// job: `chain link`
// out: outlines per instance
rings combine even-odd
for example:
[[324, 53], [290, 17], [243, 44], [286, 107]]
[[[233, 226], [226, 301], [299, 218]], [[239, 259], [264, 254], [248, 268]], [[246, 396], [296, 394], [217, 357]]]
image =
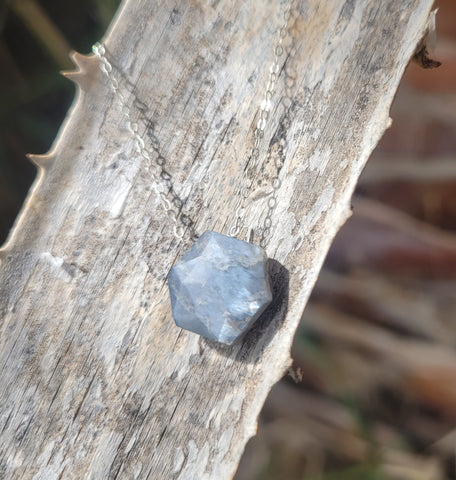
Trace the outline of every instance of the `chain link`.
[[[194, 221], [182, 211], [184, 203], [174, 190], [171, 174], [165, 170], [166, 161], [159, 151], [159, 141], [153, 132], [147, 131], [148, 140], [153, 152], [157, 154], [154, 162], [154, 156], [146, 147], [147, 142], [139, 132], [139, 124], [131, 119], [131, 109], [128, 105], [129, 99], [122, 92], [119, 83], [125, 83], [125, 91], [132, 95], [134, 91], [134, 85], [127, 81], [123, 81], [120, 75], [118, 80], [113, 73], [114, 68], [108, 59], [104, 45], [97, 42], [92, 48], [93, 53], [99, 58], [101, 70], [108, 80], [109, 85], [120, 104], [121, 110], [126, 120], [126, 126], [133, 137], [136, 151], [147, 161], [146, 168], [152, 178], [154, 189], [159, 197], [167, 215], [173, 223], [173, 235], [180, 240], [185, 236], [187, 229], [192, 240], [197, 238], [194, 228]], [[264, 96], [259, 108], [257, 124], [253, 133], [254, 141], [246, 156], [248, 165], [253, 159], [253, 167], [258, 169], [261, 144], [269, 117], [280, 71], [280, 59], [284, 52], [283, 43], [288, 34], [288, 30], [294, 0], [291, 0], [283, 15], [284, 22], [278, 31], [278, 39], [274, 49], [274, 59], [269, 69], [269, 74]], [[264, 245], [272, 227], [272, 215], [277, 203], [276, 193], [281, 183], [279, 176], [283, 163], [283, 158], [275, 160], [277, 174], [272, 180], [273, 196], [269, 198], [267, 205], [268, 209], [263, 224], [260, 244]], [[245, 183], [240, 189], [241, 202], [235, 213], [235, 219], [229, 230], [229, 236], [238, 237], [243, 227], [242, 222], [246, 210], [246, 206], [252, 190], [252, 184]], [[138, 110], [143, 113], [142, 105], [138, 105]], [[140, 103], [136, 98], [132, 104]], [[250, 230], [250, 236], [254, 233]]]
[[[139, 124], [131, 120], [131, 110], [126, 101], [128, 101], [119, 89], [119, 81], [113, 76], [113, 67], [106, 55], [106, 48], [100, 43], [95, 43], [92, 48], [93, 53], [99, 58], [101, 70], [107, 78], [111, 89], [114, 93], [121, 106], [121, 110], [126, 119], [126, 126], [128, 130], [134, 138], [136, 151], [147, 161], [146, 168], [153, 181], [153, 186], [164, 208], [167, 215], [173, 223], [173, 234], [179, 240], [184, 239], [186, 227], [190, 230], [191, 238], [196, 237], [193, 227], [193, 222], [188, 220], [184, 223], [180, 224], [183, 217], [190, 218], [181, 211], [184, 203], [180, 197], [174, 192], [171, 175], [165, 169], [165, 160], [163, 156], [158, 155], [154, 164], [152, 160], [153, 155], [146, 149], [146, 141], [139, 132]], [[155, 138], [151, 146], [157, 147], [158, 142]]]
[[[269, 69], [269, 75], [264, 96], [259, 108], [257, 125], [253, 133], [254, 140], [253, 145], [247, 154], [247, 165], [253, 160], [253, 167], [259, 168], [260, 147], [272, 106], [272, 100], [274, 96], [280, 71], [280, 58], [284, 53], [284, 48], [283, 43], [288, 34], [288, 29], [291, 17], [294, 0], [291, 0], [283, 15], [284, 22], [278, 31], [278, 39], [274, 49], [274, 59]], [[268, 200], [268, 210], [264, 220], [261, 235], [261, 246], [265, 246], [266, 239], [269, 235], [272, 224], [272, 214], [277, 203], [276, 194], [281, 184], [279, 175], [283, 165], [283, 161], [281, 158], [280, 162], [276, 160], [275, 165], [277, 169], [277, 176], [272, 179], [273, 197]], [[241, 195], [241, 205], [236, 211], [236, 215], [232, 226], [229, 231], [230, 236], [238, 236], [242, 229], [242, 222], [243, 216], [246, 210], [245, 206], [252, 189], [252, 183], [241, 186], [240, 191]]]

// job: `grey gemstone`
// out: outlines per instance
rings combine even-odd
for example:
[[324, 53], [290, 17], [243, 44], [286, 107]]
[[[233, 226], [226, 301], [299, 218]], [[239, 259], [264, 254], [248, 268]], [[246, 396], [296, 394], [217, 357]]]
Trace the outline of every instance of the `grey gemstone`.
[[206, 231], [191, 248], [174, 266], [169, 273], [168, 280], [173, 315], [176, 325], [206, 338], [226, 344], [231, 344], [251, 327], [272, 300], [272, 296], [267, 268], [267, 257], [263, 249], [255, 245], [211, 231]]

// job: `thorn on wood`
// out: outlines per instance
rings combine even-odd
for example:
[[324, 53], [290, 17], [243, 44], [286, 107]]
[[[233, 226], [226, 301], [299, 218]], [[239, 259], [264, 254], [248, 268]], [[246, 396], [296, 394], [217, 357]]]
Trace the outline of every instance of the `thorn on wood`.
[[70, 53], [70, 57], [76, 68], [76, 70], [66, 71], [59, 72], [66, 78], [75, 83], [82, 88], [86, 87], [92, 79], [96, 78], [96, 75], [99, 71], [98, 59], [93, 55], [83, 55], [75, 51]]
[[417, 63], [423, 68], [436, 68], [440, 66], [441, 62], [434, 60], [429, 57], [429, 49], [432, 51], [435, 47], [437, 42], [436, 31], [436, 16], [438, 9], [431, 12], [428, 19], [427, 28], [424, 36], [421, 41], [418, 45], [413, 56], [412, 60]]
[[413, 61], [423, 68], [428, 69], [437, 68], [441, 66], [441, 62], [430, 58], [429, 55], [426, 44], [422, 44], [420, 48], [416, 51], [413, 57]]
[[76, 51], [72, 51], [70, 54], [70, 57], [76, 67], [81, 71], [86, 72], [91, 69], [93, 64], [98, 64], [98, 59], [93, 55], [85, 55], [81, 54]]
[[53, 160], [53, 156], [49, 154], [26, 154], [27, 158], [34, 164], [38, 167], [41, 168], [45, 168], [51, 164]]
[[303, 378], [303, 373], [301, 367], [298, 367], [295, 371], [291, 366], [288, 370], [288, 374], [293, 380], [296, 384], [299, 383], [301, 383]]
[[422, 67], [427, 69], [432, 68], [436, 68], [440, 66], [441, 62], [434, 60], [429, 57], [429, 49], [433, 50], [437, 42], [436, 31], [436, 16], [438, 9], [431, 12], [429, 17], [426, 31], [424, 36], [421, 41], [418, 45], [412, 58], [412, 60]]
[[82, 77], [83, 77], [83, 73], [78, 70], [73, 70], [75, 71], [62, 71], [60, 72], [62, 76], [63, 76], [69, 80], [75, 82], [73, 83], [79, 84], [81, 76]]

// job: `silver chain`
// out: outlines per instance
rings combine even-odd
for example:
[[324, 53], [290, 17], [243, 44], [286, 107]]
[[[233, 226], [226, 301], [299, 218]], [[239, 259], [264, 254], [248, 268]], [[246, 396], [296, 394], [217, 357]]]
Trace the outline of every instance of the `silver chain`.
[[185, 227], [191, 227], [192, 222], [188, 219], [190, 218], [182, 212], [183, 202], [174, 191], [170, 174], [164, 168], [164, 158], [156, 154], [155, 164], [152, 160], [154, 156], [146, 148], [146, 142], [143, 136], [139, 132], [139, 128], [138, 123], [132, 121], [130, 109], [127, 103], [128, 99], [124, 95], [119, 87], [119, 81], [113, 76], [113, 67], [106, 56], [106, 49], [102, 44], [96, 43], [92, 48], [93, 53], [100, 59], [100, 68], [107, 78], [111, 89], [120, 103], [122, 112], [126, 118], [126, 124], [127, 128], [134, 138], [136, 150], [147, 162], [145, 167], [152, 178], [154, 188], [159, 197], [168, 217], [173, 221], [173, 232], [176, 238], [180, 240], [185, 236]]
[[[288, 34], [288, 28], [291, 17], [291, 13], [294, 0], [291, 0], [283, 14], [284, 23], [280, 28], [278, 32], [278, 40], [274, 49], [274, 60], [270, 67], [268, 81], [262, 102], [260, 106], [257, 125], [253, 133], [254, 139], [253, 145], [248, 151], [246, 155], [246, 163], [248, 164], [252, 161], [257, 165], [260, 154], [259, 149], [262, 141], [272, 105], [272, 100], [276, 89], [280, 68], [279, 60], [284, 52], [284, 48], [283, 43]], [[271, 181], [271, 185], [273, 189], [274, 193], [268, 200], [268, 211], [263, 223], [263, 229], [260, 243], [264, 246], [265, 240], [269, 233], [272, 225], [272, 213], [277, 203], [276, 192], [280, 187], [281, 183], [279, 176], [283, 163], [279, 165], [276, 161], [277, 175]], [[246, 209], [246, 203], [252, 191], [252, 183], [243, 185], [240, 190], [241, 204], [237, 209], [235, 219], [229, 231], [229, 236], [238, 237], [242, 229], [242, 222]]]
[[[99, 58], [101, 70], [108, 80], [109, 86], [114, 93], [121, 106], [121, 110], [125, 117], [127, 128], [134, 138], [136, 150], [146, 161], [146, 167], [153, 180], [154, 188], [158, 195], [167, 215], [173, 222], [173, 232], [176, 238], [180, 240], [185, 236], [186, 228], [190, 231], [191, 240], [197, 237], [194, 228], [194, 224], [189, 215], [183, 212], [183, 202], [174, 190], [171, 175], [165, 170], [165, 160], [152, 145], [152, 153], [147, 150], [145, 137], [139, 133], [139, 124], [132, 120], [131, 110], [128, 104], [129, 98], [124, 95], [120, 86], [123, 80], [119, 74], [119, 81], [113, 74], [114, 69], [106, 54], [106, 50], [103, 44], [97, 43], [92, 46], [93, 53]], [[278, 40], [274, 49], [274, 60], [270, 67], [268, 81], [262, 102], [260, 106], [256, 128], [253, 133], [254, 141], [253, 146], [248, 150], [246, 157], [247, 165], [253, 161], [253, 166], [258, 168], [260, 147], [272, 106], [272, 100], [276, 89], [280, 68], [279, 60], [284, 52], [283, 43], [288, 34], [288, 28], [291, 16], [291, 11], [294, 0], [291, 0], [283, 15], [284, 22], [278, 32]], [[262, 245], [270, 231], [272, 223], [272, 214], [277, 202], [275, 193], [280, 186], [281, 182], [279, 175], [283, 164], [280, 160], [275, 162], [278, 174], [270, 181], [275, 194], [268, 199], [268, 212], [263, 224], [261, 239]], [[233, 224], [229, 231], [229, 236], [238, 236], [242, 228], [242, 219], [246, 210], [246, 201], [251, 193], [252, 183], [243, 185], [240, 190], [241, 204], [236, 211], [236, 216]], [[157, 136], [148, 134], [149, 139], [154, 144], [158, 143]], [[125, 88], [125, 92], [130, 92], [129, 88]]]

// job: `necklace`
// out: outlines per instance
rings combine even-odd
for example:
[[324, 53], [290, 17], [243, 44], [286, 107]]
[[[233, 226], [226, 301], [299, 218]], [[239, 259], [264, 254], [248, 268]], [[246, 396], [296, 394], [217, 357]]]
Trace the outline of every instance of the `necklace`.
[[[152, 155], [146, 148], [146, 142], [140, 133], [138, 124], [132, 120], [131, 108], [127, 105], [128, 100], [120, 88], [123, 79], [116, 78], [112, 64], [108, 59], [104, 45], [97, 43], [91, 48], [100, 61], [100, 69], [107, 78], [111, 89], [119, 101], [129, 130], [135, 140], [137, 152], [145, 159], [153, 181], [153, 186], [173, 224], [174, 236], [182, 241], [186, 235], [194, 243], [169, 271], [168, 284], [173, 315], [176, 325], [211, 340], [230, 345], [243, 336], [261, 315], [272, 301], [272, 293], [268, 271], [268, 259], [264, 249], [271, 229], [273, 212], [277, 203], [276, 193], [280, 185], [280, 174], [284, 160], [275, 161], [276, 174], [271, 183], [273, 193], [268, 200], [267, 211], [260, 237], [259, 246], [238, 238], [243, 228], [242, 221], [253, 184], [247, 182], [240, 187], [241, 204], [235, 213], [235, 219], [227, 235], [208, 230], [198, 237], [191, 216], [184, 211], [184, 203], [174, 189], [172, 177], [165, 169], [165, 159], [159, 155], [152, 163]], [[292, 5], [292, 0], [282, 15], [284, 22], [278, 32], [278, 40], [274, 48], [274, 59], [269, 71], [268, 83], [259, 110], [259, 117], [253, 135], [253, 146], [246, 152], [246, 168], [257, 170], [262, 166], [259, 150], [271, 108], [280, 69], [279, 61], [284, 52], [283, 41], [287, 37]], [[152, 144], [159, 140], [148, 134]], [[253, 231], [249, 228], [249, 235], [253, 238]]]

